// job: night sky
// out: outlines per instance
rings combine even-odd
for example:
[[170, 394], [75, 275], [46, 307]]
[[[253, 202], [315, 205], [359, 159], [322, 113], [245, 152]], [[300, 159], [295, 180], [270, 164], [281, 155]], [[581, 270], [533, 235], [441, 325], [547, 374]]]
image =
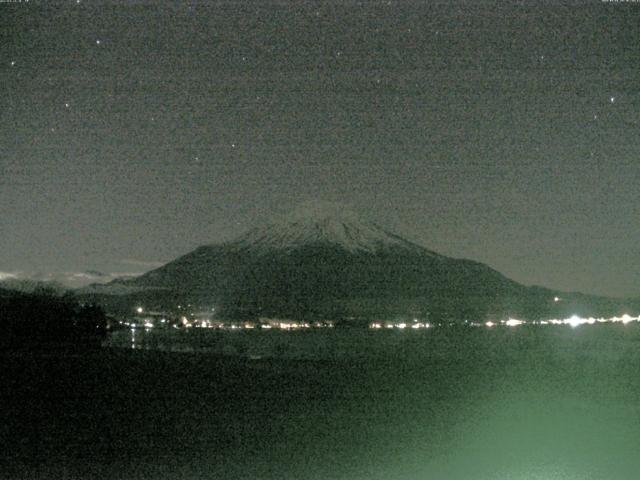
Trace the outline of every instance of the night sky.
[[303, 201], [326, 200], [342, 202], [372, 220], [445, 255], [480, 260], [521, 283], [616, 296], [640, 295], [640, 47], [640, 3], [624, 2], [395, 2], [95, 2], [87, 0], [56, 2], [22, 1], [0, 4], [0, 277], [64, 277], [77, 283], [147, 270], [202, 245], [226, 240]]

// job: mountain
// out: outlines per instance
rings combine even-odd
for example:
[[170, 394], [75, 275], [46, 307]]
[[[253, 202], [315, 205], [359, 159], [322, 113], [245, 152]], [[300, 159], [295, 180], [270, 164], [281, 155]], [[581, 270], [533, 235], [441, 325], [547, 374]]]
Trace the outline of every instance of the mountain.
[[527, 287], [511, 280], [488, 266], [475, 261], [446, 257], [405, 239], [335, 204], [306, 204], [289, 214], [226, 243], [203, 246], [161, 267], [135, 278], [118, 280], [100, 287], [94, 285], [93, 295], [126, 297], [129, 306], [142, 301], [167, 309], [181, 302], [213, 306], [220, 316], [235, 318], [277, 317], [282, 318], [414, 318], [444, 320], [500, 318], [510, 315], [531, 318], [553, 315], [561, 308], [570, 308], [573, 313], [616, 310], [616, 304], [598, 297], [562, 295], [565, 300], [560, 307], [554, 299], [558, 292], [539, 287]]

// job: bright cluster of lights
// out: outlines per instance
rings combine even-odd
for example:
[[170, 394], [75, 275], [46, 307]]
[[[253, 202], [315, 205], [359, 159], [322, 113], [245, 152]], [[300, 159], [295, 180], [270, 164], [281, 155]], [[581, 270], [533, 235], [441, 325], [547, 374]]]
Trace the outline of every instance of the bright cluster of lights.
[[176, 306], [180, 312], [179, 316], [169, 319], [160, 317], [173, 316], [159, 311], [150, 311], [142, 305], [137, 306], [132, 310], [136, 313], [134, 319], [120, 321], [120, 324], [134, 328], [143, 327], [149, 329], [159, 326], [158, 321], [166, 327], [170, 326], [176, 329], [184, 329], [198, 328], [231, 330], [258, 329], [268, 330], [272, 329], [291, 330], [315, 328], [329, 328], [334, 327], [334, 322], [330, 320], [308, 322], [302, 321], [296, 321], [289, 319], [263, 318], [253, 321], [223, 321], [219, 319], [212, 318], [216, 308], [209, 306], [198, 312], [191, 311], [195, 306], [191, 304], [181, 305]]
[[511, 327], [520, 325], [526, 322], [516, 319], [511, 318], [504, 322], [504, 324]]
[[[227, 323], [203, 319], [190, 319], [182, 315], [177, 323], [172, 323], [171, 326], [176, 329], [183, 328], [189, 329], [194, 328], [213, 329], [232, 330], [249, 329], [247, 330], [256, 329], [269, 330], [274, 329], [289, 330], [319, 328], [331, 328], [334, 326], [333, 322], [316, 322], [312, 323], [304, 322], [283, 321], [267, 323], [253, 322], [249, 321], [245, 322], [233, 322]], [[140, 322], [120, 321], [120, 324], [125, 325], [133, 329], [140, 327], [147, 329], [154, 328], [156, 325], [152, 319], [146, 319]], [[159, 323], [165, 324], [169, 323], [166, 319], [162, 318]]]
[[316, 322], [312, 323], [304, 322], [280, 322], [273, 324], [263, 324], [260, 328], [277, 328], [287, 330], [297, 329], [320, 328], [330, 328], [334, 326], [332, 322]]
[[[585, 324], [592, 325], [596, 323], [618, 323], [627, 324], [631, 322], [640, 322], [640, 316], [634, 317], [627, 314], [623, 314], [625, 315], [608, 318], [580, 317], [576, 315], [563, 319], [553, 319], [547, 320], [529, 321], [512, 318], [496, 322], [492, 321], [487, 321], [483, 323], [469, 322], [464, 323], [474, 327], [485, 327], [490, 328], [498, 326], [516, 327], [522, 325], [567, 325], [572, 327], [576, 327]], [[374, 322], [369, 324], [369, 328], [374, 330], [389, 329], [403, 329], [410, 328], [414, 329], [431, 328], [433, 324], [414, 321], [414, 323], [410, 324], [403, 322], [396, 323], [392, 322]], [[453, 322], [448, 325], [454, 325]]]
[[[568, 318], [562, 319], [555, 319], [535, 321], [529, 322], [510, 318], [509, 320], [503, 321], [499, 323], [508, 326], [516, 326], [524, 324], [543, 325], [568, 325], [572, 327], [576, 327], [585, 324], [592, 325], [596, 323], [618, 323], [627, 324], [631, 322], [636, 322], [640, 321], [640, 316], [635, 317], [625, 314], [624, 315], [607, 318], [581, 317], [574, 315]], [[495, 325], [493, 322], [486, 322], [485, 326], [489, 327]]]
[[225, 323], [217, 321], [203, 320], [193, 320], [189, 321], [186, 317], [181, 317], [181, 326], [185, 328], [189, 328], [193, 327], [200, 328], [229, 329], [233, 330], [244, 329], [261, 329], [268, 330], [273, 329], [290, 330], [301, 329], [318, 328], [333, 327], [333, 323], [312, 323], [304, 322], [282, 321], [267, 323], [254, 322], [250, 321], [244, 322], [237, 322]]
[[428, 323], [419, 322], [415, 319], [413, 323], [409, 324], [405, 322], [384, 322], [386, 323], [378, 322], [374, 322], [369, 324], [369, 329], [404, 329], [408, 328], [415, 329], [421, 329], [430, 328], [432, 324]]

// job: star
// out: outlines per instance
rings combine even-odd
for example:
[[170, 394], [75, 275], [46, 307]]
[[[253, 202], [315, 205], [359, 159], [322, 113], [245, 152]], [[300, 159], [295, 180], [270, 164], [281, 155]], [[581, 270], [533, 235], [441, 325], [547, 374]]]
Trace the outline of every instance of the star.
[[96, 44], [99, 45], [101, 44], [101, 40], [97, 39], [99, 40], [96, 40]]
[[614, 103], [616, 98], [613, 96], [611, 96], [610, 99], [610, 103]]
[[11, 61], [10, 64], [11, 66], [15, 66], [16, 62], [17, 61]]
[[65, 107], [68, 108], [70, 107], [70, 105], [67, 101], [67, 103], [65, 103]]
[[593, 119], [596, 120], [598, 119], [598, 115], [596, 114], [594, 114]]
[[231, 145], [232, 148], [235, 148], [236, 146], [235, 142], [234, 144], [233, 142]]

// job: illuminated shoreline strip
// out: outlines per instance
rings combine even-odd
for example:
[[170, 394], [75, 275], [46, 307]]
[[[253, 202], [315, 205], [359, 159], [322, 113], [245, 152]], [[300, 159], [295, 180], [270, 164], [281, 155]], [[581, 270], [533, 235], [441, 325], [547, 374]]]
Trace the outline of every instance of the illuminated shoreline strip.
[[574, 315], [568, 318], [562, 319], [553, 319], [528, 322], [512, 319], [507, 320], [504, 324], [511, 326], [515, 326], [515, 322], [519, 322], [518, 325], [527, 323], [535, 325], [569, 325], [573, 327], [576, 327], [580, 325], [587, 324], [592, 325], [596, 323], [619, 323], [626, 324], [632, 322], [640, 322], [640, 316], [634, 317], [624, 313], [624, 315], [607, 318], [581, 317]]
[[[581, 317], [574, 315], [568, 318], [529, 321], [512, 318], [496, 322], [488, 321], [481, 323], [473, 322], [461, 324], [453, 322], [449, 325], [466, 325], [474, 327], [485, 327], [490, 328], [498, 326], [516, 327], [522, 325], [566, 325], [575, 327], [586, 324], [591, 325], [598, 323], [618, 323], [627, 324], [633, 322], [640, 322], [640, 316], [632, 316], [626, 314], [609, 318]], [[434, 325], [427, 323], [420, 323], [408, 324], [404, 322], [395, 323], [393, 322], [374, 322], [369, 324], [369, 329], [406, 329], [409, 325], [413, 329], [430, 328]], [[436, 326], [443, 326], [439, 324]]]
[[[452, 325], [493, 328], [501, 326], [514, 327], [525, 325], [567, 325], [573, 327], [577, 327], [584, 324], [593, 325], [597, 323], [618, 323], [627, 324], [633, 322], [640, 322], [640, 316], [633, 316], [625, 314], [608, 318], [580, 317], [576, 315], [563, 319], [553, 319], [529, 321], [512, 318], [500, 321], [472, 322], [440, 324], [434, 324], [416, 321], [412, 323], [406, 322], [372, 322], [367, 325], [369, 329], [378, 330], [397, 329], [401, 330], [410, 329], [415, 330]], [[171, 325], [175, 328], [188, 328], [192, 327], [203, 328], [212, 328], [225, 330], [230, 329], [257, 329], [265, 330], [269, 329], [288, 330], [334, 328], [332, 323], [311, 324], [306, 322], [280, 322], [269, 324], [261, 324], [253, 322], [222, 324], [205, 320], [198, 320], [188, 321], [184, 316], [181, 323]], [[143, 323], [129, 322], [119, 322], [133, 329], [138, 328], [152, 329], [155, 325], [150, 320]]]

